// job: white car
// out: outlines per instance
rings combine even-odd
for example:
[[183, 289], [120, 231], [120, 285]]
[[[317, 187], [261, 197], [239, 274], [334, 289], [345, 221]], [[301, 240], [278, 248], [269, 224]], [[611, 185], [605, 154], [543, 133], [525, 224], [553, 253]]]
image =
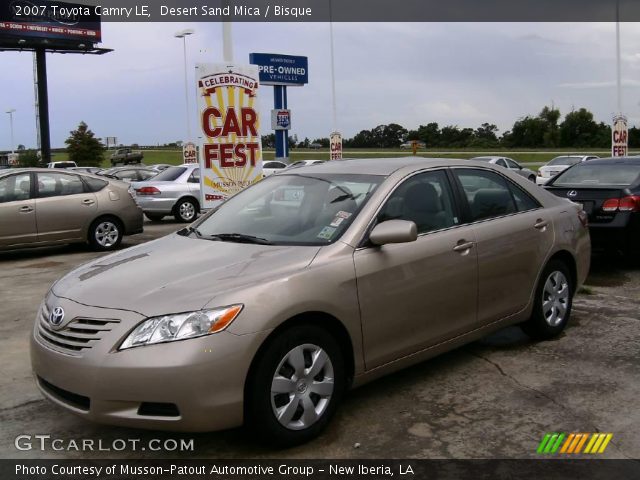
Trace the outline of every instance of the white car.
[[263, 164], [263, 168], [262, 170], [264, 178], [273, 174], [281, 171], [287, 168], [288, 164], [280, 161], [265, 161]]
[[537, 173], [536, 182], [539, 185], [544, 185], [553, 177], [571, 166], [572, 166], [581, 162], [600, 158], [597, 156], [566, 155], [556, 157], [540, 168]]
[[301, 167], [303, 166], [307, 166], [324, 163], [326, 161], [324, 160], [301, 160], [294, 162], [287, 166], [288, 169]]
[[47, 168], [70, 168], [77, 167], [77, 165], [75, 161], [54, 161], [56, 162], [51, 162], [47, 164]]
[[469, 159], [471, 160], [485, 162], [493, 164], [507, 169], [533, 182], [535, 181], [536, 173], [528, 168], [522, 166], [511, 158], [496, 156], [482, 156]]

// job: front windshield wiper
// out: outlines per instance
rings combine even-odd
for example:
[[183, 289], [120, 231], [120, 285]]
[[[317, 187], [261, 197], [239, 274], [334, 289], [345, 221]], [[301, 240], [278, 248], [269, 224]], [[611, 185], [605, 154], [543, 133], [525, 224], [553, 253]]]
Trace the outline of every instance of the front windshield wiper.
[[251, 235], [244, 234], [238, 233], [221, 233], [217, 234], [213, 234], [206, 237], [206, 238], [214, 240], [218, 240], [231, 242], [244, 243], [249, 243], [265, 245], [272, 245], [272, 242], [264, 238]]
[[178, 231], [177, 234], [183, 236], [187, 236], [193, 233], [195, 233], [197, 237], [201, 237], [203, 236], [201, 232], [195, 227], [191, 226], [188, 226]]

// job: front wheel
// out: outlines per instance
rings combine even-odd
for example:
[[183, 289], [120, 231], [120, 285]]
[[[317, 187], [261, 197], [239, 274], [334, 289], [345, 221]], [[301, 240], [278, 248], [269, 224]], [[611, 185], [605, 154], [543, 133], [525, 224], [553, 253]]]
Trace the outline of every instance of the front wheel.
[[317, 436], [326, 427], [334, 413], [343, 395], [346, 383], [343, 355], [337, 342], [325, 329], [312, 325], [299, 325], [285, 331], [271, 341], [257, 360], [255, 369], [248, 381], [247, 396], [247, 418], [249, 425], [259, 432], [259, 437], [282, 446], [291, 446], [306, 442]]
[[194, 220], [197, 214], [197, 208], [193, 200], [187, 199], [182, 199], [174, 206], [174, 215], [176, 220], [184, 223], [188, 223]]
[[110, 217], [103, 217], [93, 222], [89, 229], [88, 239], [90, 244], [95, 250], [104, 251], [112, 250], [118, 247], [122, 240], [123, 236], [123, 229], [119, 221]]
[[536, 181], [536, 177], [532, 175], [533, 176], [529, 176], [528, 179], [529, 181], [530, 179], [530, 181], [535, 183]]
[[560, 334], [567, 325], [571, 312], [573, 295], [575, 288], [571, 274], [565, 263], [553, 259], [544, 269], [535, 292], [535, 300], [532, 314], [529, 320], [522, 324], [523, 329], [531, 338], [543, 340], [552, 338]]

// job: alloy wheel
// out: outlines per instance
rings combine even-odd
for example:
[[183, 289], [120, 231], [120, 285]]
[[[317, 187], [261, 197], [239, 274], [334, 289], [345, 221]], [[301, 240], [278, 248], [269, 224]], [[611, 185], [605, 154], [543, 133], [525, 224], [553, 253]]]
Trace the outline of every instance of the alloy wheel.
[[302, 344], [289, 351], [280, 362], [273, 377], [271, 385], [271, 402], [273, 413], [280, 424], [289, 430], [300, 430], [305, 429], [316, 423], [326, 411], [334, 391], [334, 369], [330, 358], [326, 352], [317, 345], [309, 344]]
[[190, 201], [185, 201], [180, 204], [179, 209], [179, 213], [182, 219], [186, 221], [190, 220], [195, 216], [196, 210], [194, 205]]
[[97, 243], [101, 246], [105, 248], [111, 247], [117, 243], [119, 236], [119, 231], [117, 226], [113, 222], [109, 221], [103, 221], [96, 226], [95, 233], [95, 239]]
[[560, 324], [565, 318], [568, 309], [570, 292], [569, 291], [569, 284], [564, 274], [559, 271], [554, 271], [548, 276], [544, 286], [543, 292], [542, 307], [544, 317], [546, 321], [550, 326], [554, 327]]

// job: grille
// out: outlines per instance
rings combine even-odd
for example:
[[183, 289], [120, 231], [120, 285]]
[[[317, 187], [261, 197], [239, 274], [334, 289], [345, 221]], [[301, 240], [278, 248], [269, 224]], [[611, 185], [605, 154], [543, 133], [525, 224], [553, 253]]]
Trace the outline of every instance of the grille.
[[91, 349], [102, 337], [105, 333], [110, 331], [114, 325], [119, 323], [119, 320], [109, 319], [75, 318], [63, 328], [59, 330], [52, 329], [49, 323], [49, 308], [45, 305], [42, 310], [38, 322], [38, 339], [45, 345], [54, 350], [70, 355], [79, 356], [85, 351]]

